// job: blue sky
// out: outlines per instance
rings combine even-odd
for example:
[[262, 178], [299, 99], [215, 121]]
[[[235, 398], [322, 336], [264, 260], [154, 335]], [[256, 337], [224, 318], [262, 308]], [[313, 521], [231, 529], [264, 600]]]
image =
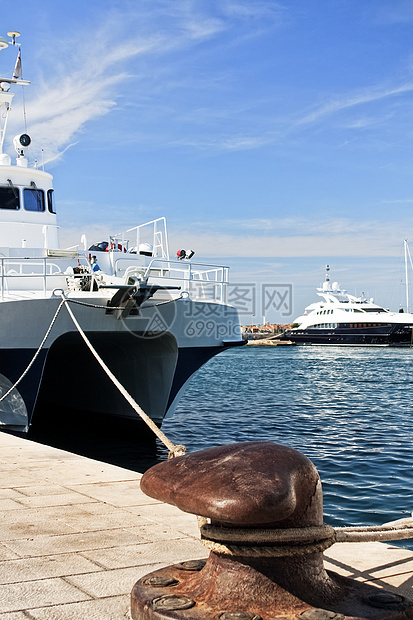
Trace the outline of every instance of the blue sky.
[[[24, 4], [2, 0], [3, 33], [15, 29], [21, 32], [23, 77], [33, 82], [25, 91], [28, 133], [33, 137], [30, 156], [46, 159], [46, 169], [54, 174], [62, 245], [76, 244], [84, 231], [91, 242], [155, 217], [167, 216], [172, 254], [181, 247], [195, 249], [195, 259], [229, 265], [233, 282], [293, 284], [291, 316], [256, 306], [256, 321], [264, 312], [269, 320], [290, 321], [314, 298], [314, 289], [323, 279], [325, 263], [332, 265], [332, 277], [353, 292], [362, 292], [397, 310], [402, 302], [402, 239], [412, 236], [413, 174], [413, 3], [409, 0], [291, 0], [283, 2], [268, 0], [97, 0], [64, 2], [60, 0], [25, 0]], [[12, 73], [16, 51], [10, 48], [0, 53], [1, 73]], [[11, 136], [22, 130], [21, 93], [17, 93]]]

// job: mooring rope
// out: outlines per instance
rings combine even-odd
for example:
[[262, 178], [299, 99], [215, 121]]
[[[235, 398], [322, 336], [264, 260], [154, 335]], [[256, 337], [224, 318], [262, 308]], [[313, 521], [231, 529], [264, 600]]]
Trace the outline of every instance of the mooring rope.
[[326, 524], [319, 526], [280, 529], [276, 528], [240, 528], [212, 525], [202, 518], [198, 518], [202, 543], [210, 550], [221, 554], [239, 556], [251, 556], [284, 557], [296, 555], [304, 555], [323, 551], [337, 542], [365, 542], [395, 540], [413, 538], [413, 518], [400, 520], [379, 526], [355, 526], [335, 528]]
[[59, 305], [46, 332], [44, 337], [32, 359], [25, 370], [16, 382], [11, 386], [7, 392], [0, 397], [0, 403], [12, 392], [28, 373], [30, 369], [33, 365], [49, 335], [52, 329], [58, 315], [64, 303], [64, 300], [62, 300]]
[[95, 358], [110, 379], [134, 410], [139, 415], [158, 438], [169, 450], [168, 458], [172, 458], [184, 455], [186, 451], [185, 446], [173, 444], [148, 415], [143, 410], [118, 380], [99, 355], [84, 332], [69, 306], [69, 300], [65, 297], [63, 292], [61, 292], [62, 302], [65, 306], [71, 318], [79, 333]]

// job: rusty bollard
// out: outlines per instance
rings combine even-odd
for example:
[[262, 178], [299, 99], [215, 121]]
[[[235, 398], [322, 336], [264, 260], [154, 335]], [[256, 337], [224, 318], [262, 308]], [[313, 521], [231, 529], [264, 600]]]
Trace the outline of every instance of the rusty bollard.
[[385, 619], [413, 618], [413, 603], [401, 596], [339, 575], [323, 568], [323, 550], [334, 542], [334, 530], [323, 524], [322, 492], [318, 472], [310, 460], [295, 450], [269, 442], [250, 442], [213, 448], [166, 461], [149, 469], [141, 478], [141, 488], [149, 496], [210, 520], [201, 527], [201, 534], [210, 550], [208, 560], [183, 562], [148, 574], [136, 583], [131, 593], [131, 611], [133, 620], [304, 620]]

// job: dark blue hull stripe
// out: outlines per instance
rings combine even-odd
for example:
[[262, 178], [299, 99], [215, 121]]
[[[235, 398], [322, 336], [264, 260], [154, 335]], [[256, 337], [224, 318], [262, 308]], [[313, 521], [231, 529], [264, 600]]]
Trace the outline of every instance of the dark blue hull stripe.
[[287, 330], [283, 335], [282, 340], [290, 340], [298, 344], [322, 344], [388, 346], [412, 346], [412, 326], [390, 325], [369, 327], [351, 328], [344, 327], [320, 329], [307, 329]]

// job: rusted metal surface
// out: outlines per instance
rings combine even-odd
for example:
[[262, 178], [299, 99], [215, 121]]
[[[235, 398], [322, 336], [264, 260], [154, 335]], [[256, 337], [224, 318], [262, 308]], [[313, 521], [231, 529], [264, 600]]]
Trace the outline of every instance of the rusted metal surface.
[[[413, 603], [402, 597], [324, 570], [322, 552], [309, 552], [310, 547], [303, 544], [295, 545], [294, 556], [278, 555], [274, 557], [265, 556], [261, 551], [263, 547], [256, 543], [256, 554], [250, 557], [237, 550], [234, 556], [212, 551], [205, 563], [199, 561], [187, 562], [168, 567], [145, 576], [136, 583], [132, 591], [131, 604], [133, 620], [261, 620], [341, 620], [345, 617], [384, 620], [413, 619]], [[178, 458], [157, 465], [145, 473], [141, 481], [142, 490], [150, 496], [175, 505], [185, 511], [209, 517], [216, 526], [236, 528], [276, 528], [281, 530], [293, 528], [319, 527], [323, 524], [322, 495], [318, 473], [310, 460], [294, 450], [268, 442], [255, 442], [219, 447]]]
[[[322, 500], [315, 507], [311, 499], [320, 485], [318, 472], [310, 460], [295, 450], [269, 442], [251, 442], [243, 444], [233, 444], [205, 450], [155, 465], [144, 474], [141, 481], [141, 488], [149, 496], [176, 506], [186, 512], [210, 518], [214, 521], [240, 526], [269, 527], [295, 527], [298, 522], [303, 526], [313, 523], [317, 518], [322, 521]], [[317, 515], [312, 513], [317, 509]]]

